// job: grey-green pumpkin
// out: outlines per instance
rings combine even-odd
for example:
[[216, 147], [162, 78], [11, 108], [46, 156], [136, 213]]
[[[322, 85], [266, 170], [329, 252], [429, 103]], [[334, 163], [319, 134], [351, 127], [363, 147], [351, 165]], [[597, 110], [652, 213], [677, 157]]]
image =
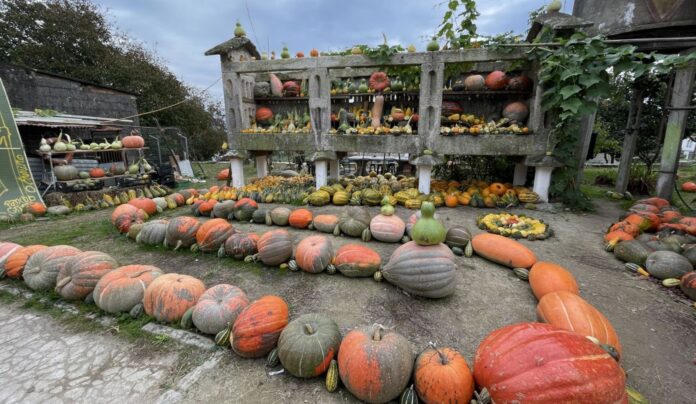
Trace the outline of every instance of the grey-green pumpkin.
[[136, 237], [136, 242], [139, 243], [149, 245], [159, 245], [163, 243], [166, 236], [167, 227], [169, 222], [166, 220], [153, 220], [155, 221], [146, 222], [142, 227], [140, 231]]
[[291, 209], [284, 207], [275, 207], [270, 212], [270, 216], [273, 224], [279, 226], [287, 226], [289, 222], [289, 217], [291, 213]]
[[22, 274], [24, 281], [32, 290], [39, 291], [44, 291], [53, 289], [56, 285], [57, 277], [59, 272], [65, 265], [70, 258], [82, 252], [75, 247], [64, 245], [58, 245], [39, 250], [28, 259]]
[[454, 261], [454, 255], [450, 249], [442, 243], [430, 246], [420, 246], [413, 240], [396, 249], [381, 272], [386, 280], [413, 295], [431, 298], [442, 298], [453, 294], [455, 289], [455, 273], [456, 265]]
[[648, 256], [646, 260], [645, 267], [648, 272], [651, 275], [659, 279], [674, 278], [679, 278], [688, 272], [692, 271], [693, 268], [689, 260], [685, 257], [673, 251], [655, 251]]
[[337, 352], [341, 341], [340, 333], [337, 324], [331, 319], [320, 314], [310, 313], [301, 316], [290, 322], [282, 332], [278, 341], [278, 354], [280, 361], [285, 369], [294, 376], [304, 378], [319, 376], [326, 371]]
[[203, 293], [193, 308], [192, 317], [192, 322], [198, 330], [206, 334], [215, 335], [226, 328], [232, 323], [233, 324], [240, 312], [248, 305], [249, 301], [246, 295], [241, 289], [236, 286], [228, 284], [219, 284], [210, 288]]
[[343, 211], [339, 219], [339, 228], [343, 233], [353, 237], [361, 237], [364, 230], [368, 228], [371, 221], [371, 217], [369, 212], [366, 207], [351, 206]]
[[623, 262], [629, 262], [638, 264], [642, 266], [644, 265], [647, 258], [654, 250], [651, 248], [644, 242], [637, 240], [626, 240], [618, 243], [614, 249], [614, 255]]

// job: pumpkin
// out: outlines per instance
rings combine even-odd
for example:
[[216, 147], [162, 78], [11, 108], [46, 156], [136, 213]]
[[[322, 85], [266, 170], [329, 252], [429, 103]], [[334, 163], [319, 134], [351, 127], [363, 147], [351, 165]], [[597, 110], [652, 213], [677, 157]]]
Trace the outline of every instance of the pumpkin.
[[118, 264], [114, 258], [107, 254], [96, 251], [86, 251], [70, 257], [59, 271], [56, 282], [56, 292], [60, 294], [64, 299], [71, 300], [81, 300], [88, 296], [93, 290], [100, 278], [107, 273], [118, 267]]
[[324, 214], [315, 216], [312, 223], [313, 223], [314, 228], [318, 231], [326, 233], [333, 233], [333, 232], [338, 224], [339, 220], [337, 216], [328, 214]]
[[[610, 232], [615, 231], [622, 231], [636, 238], [641, 232], [641, 228], [637, 225], [633, 223], [625, 221], [621, 221], [613, 224], [609, 229]], [[642, 217], [641, 220], [642, 222]]]
[[448, 194], [447, 196], [446, 194], [444, 201], [446, 206], [450, 208], [456, 208], [459, 204], [459, 202], [456, 194]]
[[255, 118], [258, 123], [263, 123], [263, 124], [271, 122], [274, 116], [273, 112], [270, 108], [263, 106], [261, 106], [256, 108]]
[[46, 206], [42, 203], [37, 201], [35, 202], [29, 203], [26, 207], [27, 212], [32, 214], [33, 215], [38, 216], [42, 216], [46, 214], [47, 210]]
[[696, 301], [696, 271], [692, 271], [685, 274], [681, 277], [680, 287], [683, 292], [691, 299]]
[[648, 246], [645, 242], [637, 240], [630, 240], [619, 242], [614, 249], [614, 255], [622, 261], [636, 264], [644, 266], [647, 258], [654, 250]]
[[637, 203], [638, 204], [633, 205], [629, 210], [629, 212], [642, 212], [659, 213], [660, 209], [654, 205]]
[[245, 257], [253, 255], [257, 253], [257, 245], [259, 237], [256, 233], [234, 233], [228, 237], [218, 252], [218, 256], [221, 257], [228, 256], [237, 259], [244, 259]]
[[693, 270], [691, 263], [687, 258], [673, 251], [655, 251], [648, 256], [645, 263], [645, 268], [650, 275], [660, 279], [675, 278], [679, 279], [687, 273]]
[[183, 247], [188, 248], [196, 242], [196, 235], [201, 225], [199, 221], [195, 218], [187, 216], [179, 216], [171, 219], [168, 224], [164, 243], [165, 246], [176, 249]]
[[192, 213], [196, 216], [211, 216], [214, 208], [218, 203], [218, 201], [213, 199], [208, 200], [199, 200], [195, 201], [192, 207], [193, 211]]
[[443, 115], [447, 116], [452, 114], [456, 114], [464, 112], [463, 108], [462, 107], [458, 102], [454, 101], [443, 101], [442, 104], [441, 110]]
[[227, 200], [218, 203], [214, 205], [210, 216], [214, 218], [231, 219], [234, 217], [234, 207], [236, 202], [232, 200]]
[[361, 237], [364, 230], [368, 228], [371, 220], [370, 212], [364, 207], [354, 206], [350, 206], [343, 211], [339, 219], [339, 227], [341, 232], [353, 237]]
[[339, 206], [343, 206], [348, 204], [350, 199], [350, 194], [344, 191], [338, 191], [334, 193], [334, 194], [331, 198], [333, 204]]
[[457, 247], [463, 249], [468, 245], [471, 239], [471, 234], [467, 228], [463, 226], [453, 226], [448, 229], [446, 234], [445, 243], [446, 244], [451, 247]]
[[466, 77], [464, 81], [464, 86], [467, 91], [481, 91], [485, 89], [485, 80], [483, 76], [479, 74], [473, 74]]
[[474, 375], [477, 385], [487, 389], [493, 402], [500, 403], [519, 402], [522, 396], [525, 402], [566, 403], [625, 403], [625, 374], [616, 361], [598, 345], [581, 335], [546, 324], [536, 323], [520, 323], [504, 327], [494, 331], [485, 338], [476, 351], [474, 362]]
[[281, 297], [269, 295], [256, 300], [243, 309], [233, 324], [231, 343], [232, 349], [239, 355], [246, 358], [259, 358], [265, 356], [275, 347], [281, 332], [289, 322], [289, 309], [287, 304]]
[[656, 197], [653, 197], [649, 198], [636, 201], [636, 204], [648, 204], [653, 205], [660, 209], [661, 209], [670, 205], [669, 201], [665, 199]]
[[508, 89], [514, 91], [531, 91], [533, 83], [531, 79], [525, 75], [521, 75], [510, 78], [508, 84]]
[[144, 147], [145, 143], [144, 138], [139, 135], [135, 133], [131, 133], [131, 134], [122, 138], [121, 143], [124, 148], [140, 148]]
[[313, 57], [318, 57], [320, 56], [320, 52], [315, 48], [312, 48], [310, 52], [310, 56]]
[[275, 207], [270, 212], [270, 216], [273, 224], [280, 226], [287, 226], [289, 222], [289, 217], [291, 213], [290, 209], [286, 207]]
[[142, 303], [145, 291], [152, 281], [156, 278], [164, 274], [162, 270], [156, 267], [148, 265], [128, 265], [120, 267], [108, 272], [99, 279], [94, 288], [93, 297], [96, 305], [101, 309], [109, 313], [114, 313], [128, 312], [135, 306]]
[[446, 235], [446, 230], [440, 221], [439, 221], [434, 218], [435, 208], [434, 203], [426, 201], [422, 203], [420, 211], [421, 212], [421, 216], [416, 223], [411, 232], [411, 238], [418, 244], [423, 246], [436, 245], [445, 241]]
[[575, 294], [579, 293], [577, 282], [571, 273], [562, 267], [554, 263], [539, 261], [532, 266], [529, 273], [529, 282], [533, 293], [538, 300], [541, 300], [545, 294], [560, 291], [567, 291]]
[[300, 86], [294, 81], [290, 80], [285, 82], [282, 87], [283, 96], [288, 97], [295, 97], [299, 95], [300, 91]]
[[517, 101], [509, 104], [504, 108], [502, 114], [504, 118], [522, 123], [526, 120], [529, 114], [529, 107], [523, 102]]
[[143, 223], [147, 220], [148, 216], [143, 210], [135, 207], [135, 206], [127, 204], [122, 204], [115, 208], [111, 216], [112, 224], [118, 229], [120, 233], [128, 233], [131, 225]]
[[431, 298], [442, 298], [453, 294], [455, 289], [455, 273], [456, 265], [454, 261], [454, 255], [450, 249], [443, 244], [439, 244], [431, 246], [420, 246], [414, 240], [402, 245], [394, 251], [381, 273], [386, 280], [413, 295]]
[[685, 192], [696, 192], [696, 183], [693, 182], [693, 181], [689, 181], [684, 183], [681, 185], [681, 190]]
[[258, 204], [253, 200], [249, 198], [241, 198], [234, 206], [234, 215], [237, 220], [247, 222], [251, 220], [254, 211], [258, 209]]
[[385, 72], [375, 72], [371, 74], [368, 81], [369, 88], [376, 92], [380, 92], [384, 90], [390, 86], [390, 80]]
[[[417, 222], [421, 217], [421, 212], [419, 209], [418, 211], [410, 216], [406, 224], [406, 231], [408, 236], [411, 237], [413, 228]], [[442, 221], [440, 217], [437, 213], [435, 213], [434, 218], [442, 223]], [[421, 207], [421, 201], [417, 199], [418, 203], [417, 209]]]
[[157, 245], [161, 245], [164, 241], [169, 221], [165, 220], [156, 220], [154, 221], [146, 222], [142, 227], [140, 231], [136, 237], [136, 242], [144, 244], [153, 246]]
[[89, 170], [89, 176], [93, 178], [99, 178], [104, 177], [106, 173], [105, 172], [101, 167], [94, 167]]
[[258, 253], [258, 257], [265, 265], [272, 266], [276, 266], [287, 261], [291, 258], [293, 250], [292, 237], [286, 230], [279, 229], [264, 233], [259, 239], [257, 245]]
[[216, 177], [218, 181], [225, 181], [229, 179], [230, 179], [230, 169], [228, 168], [219, 171]]
[[508, 84], [509, 79], [505, 73], [501, 71], [493, 71], [486, 76], [485, 83], [488, 88], [492, 90], [503, 90]]
[[19, 250], [22, 246], [18, 244], [10, 242], [0, 242], [0, 270], [5, 269], [5, 264], [9, 257], [14, 253]]
[[77, 168], [71, 165], [63, 165], [54, 167], [53, 171], [56, 178], [60, 181], [69, 181], [78, 178], [78, 172]]
[[206, 221], [201, 225], [196, 233], [196, 243], [191, 246], [191, 251], [212, 252], [217, 252], [223, 244], [235, 231], [232, 225], [224, 219], [217, 218]]
[[288, 221], [290, 226], [294, 228], [301, 229], [306, 229], [312, 222], [313, 217], [312, 212], [307, 209], [301, 208], [292, 211], [289, 216]]
[[48, 247], [35, 252], [27, 261], [23, 273], [23, 278], [28, 287], [36, 291], [45, 291], [53, 289], [56, 285], [56, 279], [60, 271], [66, 263], [71, 257], [80, 253], [80, 249], [65, 245], [59, 245]]
[[622, 241], [633, 240], [634, 238], [632, 235], [621, 230], [615, 230], [609, 232], [604, 236], [604, 240], [606, 243], [605, 249], [608, 251], [612, 251], [617, 244]]
[[315, 235], [303, 239], [297, 246], [295, 257], [297, 264], [303, 271], [310, 273], [318, 273], [323, 271], [332, 261], [334, 253], [333, 246], [330, 239], [326, 236], [320, 235]]
[[532, 251], [522, 244], [517, 241], [497, 234], [482, 233], [475, 236], [471, 239], [471, 244], [474, 251], [478, 255], [490, 261], [512, 268], [523, 268], [530, 269], [536, 262], [536, 256]]
[[22, 274], [27, 261], [36, 252], [47, 247], [43, 245], [30, 245], [28, 246], [14, 249], [8, 256], [4, 264], [4, 269], [2, 269], [2, 275], [9, 278], [18, 279], [22, 277]]
[[394, 243], [399, 242], [404, 235], [406, 224], [402, 219], [395, 215], [388, 215], [380, 214], [371, 219], [370, 226], [370, 232], [375, 239], [383, 242]]
[[202, 281], [191, 276], [172, 273], [168, 273], [157, 277], [153, 280], [147, 288], [144, 293], [143, 301], [145, 313], [154, 318], [159, 322], [174, 323], [179, 321], [188, 309], [192, 308], [206, 289]]
[[132, 224], [129, 229], [127, 235], [127, 237], [135, 241], [136, 240], [138, 235], [144, 226], [145, 223], [135, 223], [137, 224]]
[[234, 323], [239, 314], [249, 303], [247, 296], [241, 289], [233, 285], [225, 284], [218, 284], [208, 289], [201, 295], [193, 309], [192, 316], [193, 325], [200, 331], [206, 334], [216, 335], [219, 332], [227, 328]]
[[426, 403], [469, 403], [473, 395], [474, 387], [474, 378], [464, 357], [453, 348], [438, 348], [434, 347], [425, 350], [416, 358], [414, 373], [414, 386], [419, 397]]
[[176, 206], [181, 206], [185, 205], [185, 203], [186, 199], [184, 198], [183, 194], [179, 193], [174, 193], [167, 196], [170, 198], [178, 205]]
[[278, 355], [283, 368], [295, 377], [306, 378], [319, 376], [326, 371], [337, 352], [341, 341], [338, 325], [330, 318], [320, 314], [311, 313], [303, 315], [292, 321], [281, 332], [278, 342]]
[[676, 223], [683, 217], [680, 213], [676, 211], [669, 210], [667, 211], [662, 212], [657, 215], [661, 218], [661, 223]]
[[259, 224], [266, 224], [266, 219], [268, 215], [267, 211], [263, 209], [258, 209], [253, 212], [251, 221], [254, 223]]
[[603, 314], [593, 306], [575, 293], [562, 290], [549, 293], [539, 300], [536, 310], [537, 317], [539, 321], [550, 324], [561, 329], [572, 331], [584, 336], [591, 336], [597, 339], [600, 343], [612, 345], [621, 355], [622, 348], [615, 330], [611, 324]]
[[379, 270], [381, 263], [381, 258], [379, 254], [370, 248], [362, 245], [349, 243], [342, 246], [337, 250], [332, 264], [344, 275], [350, 277], [371, 277], [375, 272]]
[[398, 397], [407, 385], [410, 379], [413, 367], [413, 358], [410, 344], [404, 337], [394, 331], [387, 331], [377, 324], [370, 327], [353, 330], [344, 337], [339, 348], [338, 360], [339, 374], [342, 382], [347, 389], [360, 400], [370, 403], [385, 403]]

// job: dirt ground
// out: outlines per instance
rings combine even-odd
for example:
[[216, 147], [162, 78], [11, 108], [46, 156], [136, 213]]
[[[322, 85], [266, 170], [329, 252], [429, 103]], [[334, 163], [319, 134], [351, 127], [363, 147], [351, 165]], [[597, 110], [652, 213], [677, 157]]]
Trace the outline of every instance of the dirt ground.
[[[527, 283], [517, 279], [510, 270], [477, 258], [457, 257], [456, 293], [447, 299], [432, 300], [409, 297], [387, 282], [378, 283], [370, 279], [353, 279], [339, 275], [295, 273], [208, 255], [168, 251], [161, 247], [140, 246], [120, 235], [108, 223], [110, 210], [71, 216], [64, 219], [32, 224], [0, 231], [0, 238], [23, 243], [50, 243], [54, 239], [88, 250], [100, 250], [110, 253], [123, 265], [134, 263], [155, 265], [168, 272], [186, 273], [199, 277], [209, 286], [219, 283], [230, 283], [242, 287], [253, 300], [269, 293], [281, 296], [289, 303], [292, 318], [311, 312], [325, 313], [337, 322], [343, 334], [356, 327], [378, 323], [395, 329], [411, 342], [414, 354], [427, 347], [429, 341], [459, 349], [471, 365], [476, 347], [488, 333], [502, 326], [523, 321], [535, 321], [536, 301]], [[603, 250], [601, 239], [605, 229], [621, 213], [617, 206], [606, 204], [597, 213], [585, 214], [519, 211], [543, 219], [555, 230], [555, 236], [545, 241], [526, 242], [541, 260], [556, 262], [572, 272], [580, 284], [581, 295], [605, 314], [617, 330], [623, 346], [622, 364], [628, 376], [628, 384], [654, 402], [691, 403], [696, 392], [696, 312], [685, 297], [626, 272], [622, 263]], [[263, 360], [242, 359], [230, 353], [214, 372], [210, 372], [189, 389], [184, 401], [211, 401], [217, 398], [235, 402], [350, 402], [355, 400], [344, 388], [331, 396], [323, 387], [323, 379], [299, 380], [286, 375], [267, 376]], [[437, 209], [447, 226], [465, 225], [476, 233], [475, 218], [486, 210], [460, 207]], [[398, 244], [370, 242], [369, 246], [379, 252], [385, 263]], [[240, 230], [263, 233], [271, 228], [261, 225], [234, 222]], [[345, 243], [361, 243], [358, 239], [330, 236], [336, 248]], [[341, 207], [312, 208], [315, 213], [340, 213]], [[291, 230], [297, 242], [314, 232]], [[55, 236], [70, 229], [75, 237], [71, 240]], [[399, 207], [396, 213], [406, 220], [412, 212]], [[189, 210], [181, 208], [161, 216], [187, 214]], [[98, 228], [99, 237], [80, 229]], [[263, 204], [262, 209], [269, 209], [276, 205]], [[370, 213], [377, 214], [377, 208], [372, 208]]]

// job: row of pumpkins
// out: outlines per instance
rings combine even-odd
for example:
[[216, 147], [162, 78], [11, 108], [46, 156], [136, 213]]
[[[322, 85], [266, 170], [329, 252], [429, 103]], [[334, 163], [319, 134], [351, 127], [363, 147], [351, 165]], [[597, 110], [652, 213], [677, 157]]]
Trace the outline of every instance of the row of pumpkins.
[[694, 268], [696, 262], [696, 217], [682, 216], [678, 209], [670, 205], [668, 200], [653, 197], [637, 201], [618, 221], [610, 226], [604, 237], [608, 251], [612, 251], [617, 258], [627, 263], [627, 268], [646, 277], [651, 276], [660, 280], [665, 287], [674, 287], [679, 286], [686, 296], [696, 302], [696, 272]]
[[[120, 139], [116, 138], [113, 142], [109, 142], [104, 138], [102, 143], [98, 143], [94, 140], [89, 144], [80, 139], [72, 140], [68, 134], [63, 134], [62, 129], [58, 136], [51, 145], [47, 139], [42, 138], [40, 142], [39, 150], [44, 153], [54, 152], [55, 153], [66, 153], [78, 150], [85, 151], [116, 150], [120, 150], [124, 148], [142, 148], [145, 144], [143, 137], [134, 132]], [[63, 141], [64, 136], [67, 141]]]
[[[143, 311], [158, 321], [167, 323], [180, 322], [185, 327], [195, 326], [200, 332], [216, 335], [216, 343], [230, 346], [235, 353], [244, 358], [260, 358], [268, 355], [267, 363], [274, 366], [279, 362], [288, 373], [301, 378], [318, 377], [326, 372], [326, 384], [329, 391], [337, 390], [339, 377], [345, 387], [359, 399], [372, 403], [382, 403], [402, 396], [402, 402], [468, 402], [473, 397], [476, 384], [496, 402], [508, 402], [522, 395], [532, 401], [543, 398], [556, 402], [564, 401], [617, 402], [625, 398], [625, 376], [618, 364], [602, 349], [582, 335], [541, 323], [520, 323], [498, 329], [485, 338], [476, 351], [473, 374], [464, 357], [453, 348], [429, 347], [414, 358], [412, 347], [406, 337], [377, 325], [350, 330], [343, 338], [335, 321], [321, 314], [305, 314], [290, 321], [290, 308], [281, 297], [268, 295], [251, 302], [243, 290], [231, 284], [219, 284], [207, 289], [203, 282], [192, 276], [170, 273], [149, 265], [120, 266], [113, 257], [98, 251], [83, 251], [67, 245], [51, 246], [34, 245], [23, 247], [13, 243], [0, 243], [0, 268], [7, 277], [22, 278], [32, 290], [45, 291], [53, 289], [67, 300], [86, 300], [108, 313], [128, 313], [137, 318]], [[581, 365], [559, 369], [557, 365], [583, 358]], [[538, 365], [540, 356], [547, 358], [543, 366]], [[522, 372], [529, 376], [522, 379], [515, 376]]]

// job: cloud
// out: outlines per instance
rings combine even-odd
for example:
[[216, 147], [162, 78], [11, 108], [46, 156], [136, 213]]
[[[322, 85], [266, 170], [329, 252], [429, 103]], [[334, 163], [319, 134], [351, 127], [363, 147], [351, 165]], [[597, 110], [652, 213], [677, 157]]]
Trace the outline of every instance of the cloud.
[[[174, 74], [189, 85], [199, 89], [205, 88], [220, 77], [219, 58], [202, 55], [206, 50], [232, 37], [235, 23], [239, 19], [247, 33], [261, 51], [275, 50], [278, 55], [285, 43], [293, 55], [301, 49], [307, 55], [312, 48], [323, 50], [341, 50], [356, 44], [376, 45], [382, 42], [382, 33], [386, 34], [390, 44], [414, 45], [419, 49], [424, 49], [431, 36], [435, 33], [446, 6], [446, 1], [440, 0], [201, 0], [95, 0], [108, 14], [110, 20], [123, 32], [154, 50]], [[526, 30], [529, 12], [547, 3], [550, 0], [479, 0], [477, 4], [480, 16], [477, 22], [480, 34], [489, 35], [511, 31], [522, 34]], [[218, 84], [210, 90], [211, 97], [222, 98], [222, 86]], [[572, 11], [572, 0], [565, 5], [564, 12]]]

